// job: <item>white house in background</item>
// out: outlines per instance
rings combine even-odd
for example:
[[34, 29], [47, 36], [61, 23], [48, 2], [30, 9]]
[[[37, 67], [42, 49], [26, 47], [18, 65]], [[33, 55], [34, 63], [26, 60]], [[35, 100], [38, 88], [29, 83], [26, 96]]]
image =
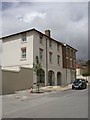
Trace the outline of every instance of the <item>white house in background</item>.
[[[68, 45], [55, 40], [56, 39], [51, 38], [50, 31], [51, 30], [45, 30], [45, 33], [41, 33], [41, 32], [35, 29], [30, 29], [32, 30], [29, 30], [21, 32], [7, 36], [1, 38], [3, 43], [3, 48], [2, 65], [2, 69], [10, 70], [12, 71], [19, 70], [20, 67], [31, 68], [33, 69], [33, 64], [36, 60], [36, 56], [38, 56], [42, 66], [41, 73], [39, 77], [40, 78], [40, 82], [42, 86], [51, 85], [65, 85], [71, 83], [75, 78], [76, 74], [76, 70], [75, 66], [76, 62], [76, 52], [77, 50], [72, 47]], [[34, 72], [33, 73], [33, 84], [37, 82], [36, 76]]]

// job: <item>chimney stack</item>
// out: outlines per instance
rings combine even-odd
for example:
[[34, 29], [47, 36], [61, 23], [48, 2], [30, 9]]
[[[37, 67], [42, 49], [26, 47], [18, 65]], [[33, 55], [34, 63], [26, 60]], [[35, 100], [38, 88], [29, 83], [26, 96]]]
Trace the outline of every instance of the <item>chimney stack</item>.
[[50, 34], [50, 30], [45, 30], [45, 36], [46, 34], [49, 38], [51, 35]]

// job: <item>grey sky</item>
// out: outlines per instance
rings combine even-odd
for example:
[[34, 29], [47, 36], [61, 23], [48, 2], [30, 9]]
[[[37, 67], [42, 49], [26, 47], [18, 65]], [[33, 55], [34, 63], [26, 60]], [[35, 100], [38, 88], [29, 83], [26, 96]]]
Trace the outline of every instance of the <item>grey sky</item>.
[[2, 12], [2, 19], [0, 19], [1, 22], [2, 20], [2, 25], [1, 23], [0, 27], [2, 27], [2, 35], [6, 35], [29, 29], [34, 28], [35, 28], [41, 31], [42, 32], [44, 32], [45, 29], [50, 29], [51, 31], [51, 36], [57, 40], [63, 42], [67, 43], [78, 49], [77, 57], [81, 59], [87, 59], [88, 57], [88, 2], [47, 2], [7, 2], [3, 2], [2, 7], [2, 11], [0, 11], [1, 14]]

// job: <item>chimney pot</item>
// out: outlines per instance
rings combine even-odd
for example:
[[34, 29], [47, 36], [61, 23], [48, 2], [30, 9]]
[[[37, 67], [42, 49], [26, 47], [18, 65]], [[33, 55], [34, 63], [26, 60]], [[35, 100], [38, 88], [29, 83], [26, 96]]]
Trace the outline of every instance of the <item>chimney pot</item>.
[[50, 36], [50, 30], [45, 30], [45, 36], [46, 34], [49, 38]]

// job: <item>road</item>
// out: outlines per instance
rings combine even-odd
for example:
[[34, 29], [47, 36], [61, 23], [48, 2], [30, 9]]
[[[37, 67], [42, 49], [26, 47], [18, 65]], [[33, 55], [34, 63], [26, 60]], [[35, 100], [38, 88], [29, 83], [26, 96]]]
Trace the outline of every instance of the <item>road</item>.
[[31, 96], [25, 97], [24, 95], [23, 99], [10, 97], [9, 98], [3, 97], [2, 109], [3, 111], [3, 118], [88, 118], [88, 89], [84, 89], [86, 90], [74, 90], [60, 91], [52, 93], [48, 93], [40, 95], [33, 96], [29, 97]]

